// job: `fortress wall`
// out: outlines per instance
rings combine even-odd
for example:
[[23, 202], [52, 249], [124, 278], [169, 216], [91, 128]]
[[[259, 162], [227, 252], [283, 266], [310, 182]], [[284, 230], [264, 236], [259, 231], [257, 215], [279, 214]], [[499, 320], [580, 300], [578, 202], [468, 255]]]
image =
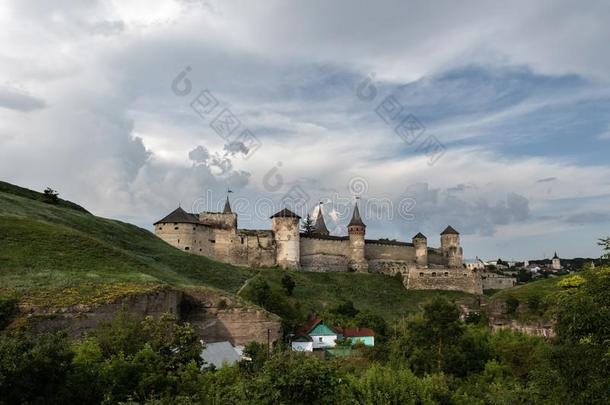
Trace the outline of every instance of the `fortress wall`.
[[428, 264], [430, 265], [447, 266], [448, 264], [448, 258], [444, 256], [440, 250], [441, 249], [428, 249]]
[[409, 270], [408, 275], [404, 281], [406, 289], [433, 290], [444, 290], [461, 291], [473, 294], [482, 294], [483, 290], [482, 281], [479, 274], [470, 270], [464, 269], [447, 268], [433, 269], [418, 269], [414, 268]]
[[347, 271], [349, 267], [349, 240], [321, 239], [301, 236], [300, 241], [300, 254], [301, 268], [306, 271], [320, 271], [318, 272], [331, 271], [336, 272]]
[[365, 258], [368, 260], [384, 260], [407, 261], [415, 261], [415, 250], [414, 246], [396, 245], [366, 242], [365, 247]]
[[227, 214], [216, 212], [203, 212], [199, 214], [199, 220], [206, 225], [211, 227], [224, 228], [237, 228], [237, 215], [233, 213]]
[[181, 250], [203, 255], [211, 256], [213, 251], [212, 243], [210, 241], [212, 233], [211, 229], [205, 226], [197, 224], [173, 223], [165, 223], [155, 225], [155, 234], [160, 238], [171, 245]]
[[482, 287], [484, 290], [497, 289], [504, 289], [513, 287], [516, 283], [516, 278], [512, 277], [503, 276], [498, 274], [492, 273], [485, 273], [481, 274], [482, 282]]
[[369, 260], [369, 272], [379, 273], [391, 276], [393, 276], [399, 273], [403, 274], [407, 274], [410, 269], [416, 267], [415, 262], [411, 261], [385, 260], [381, 260], [375, 259], [373, 260]]
[[306, 237], [302, 236], [300, 239], [300, 248], [301, 256], [321, 254], [344, 256], [349, 256], [349, 239], [320, 239], [313, 237]]
[[240, 232], [238, 236], [245, 239], [247, 246], [247, 265], [253, 267], [270, 267], [276, 265], [275, 256], [275, 247], [273, 235], [273, 232], [269, 231], [257, 231], [255, 234]]
[[239, 257], [239, 256], [244, 253], [240, 251], [236, 252], [233, 251], [236, 234], [235, 230], [231, 229], [214, 229], [214, 258], [219, 261], [227, 263], [234, 263], [235, 257]]

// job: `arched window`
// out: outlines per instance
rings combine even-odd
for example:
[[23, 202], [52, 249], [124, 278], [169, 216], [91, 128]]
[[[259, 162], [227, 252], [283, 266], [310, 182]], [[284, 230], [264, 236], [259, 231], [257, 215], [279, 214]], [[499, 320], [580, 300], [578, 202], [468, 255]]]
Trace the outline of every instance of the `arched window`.
[[436, 275], [436, 272], [432, 272], [431, 276], [432, 274], [432, 277], [436, 277], [437, 273]]
[[424, 275], [423, 271], [422, 273], [421, 271], [419, 274], [420, 277], [423, 277]]

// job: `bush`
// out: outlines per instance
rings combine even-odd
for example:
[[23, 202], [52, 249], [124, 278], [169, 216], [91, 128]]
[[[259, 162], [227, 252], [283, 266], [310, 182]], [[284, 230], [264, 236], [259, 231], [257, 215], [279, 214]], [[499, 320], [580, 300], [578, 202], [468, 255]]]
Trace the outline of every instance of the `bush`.
[[506, 312], [507, 314], [511, 314], [515, 313], [520, 304], [519, 300], [515, 297], [511, 295], [506, 298], [505, 302], [506, 306]]

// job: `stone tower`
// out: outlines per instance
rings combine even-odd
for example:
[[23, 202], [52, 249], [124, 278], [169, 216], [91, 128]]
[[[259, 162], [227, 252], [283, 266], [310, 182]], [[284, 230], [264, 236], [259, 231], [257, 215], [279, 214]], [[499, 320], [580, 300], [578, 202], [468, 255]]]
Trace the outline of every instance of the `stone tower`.
[[428, 265], [427, 237], [421, 233], [418, 233], [411, 239], [415, 249], [416, 262], [417, 268], [426, 268]]
[[314, 229], [314, 233], [318, 235], [327, 236], [329, 235], [329, 232], [326, 226], [325, 221], [323, 215], [322, 207], [322, 203], [320, 203], [317, 217]]
[[289, 209], [285, 208], [270, 217], [272, 221], [272, 232], [273, 230], [276, 246], [276, 262], [279, 267], [286, 269], [298, 269], [300, 266], [300, 234], [299, 225], [300, 217]]
[[348, 225], [349, 243], [349, 265], [351, 269], [360, 272], [368, 272], [368, 263], [365, 258], [365, 231], [366, 227], [361, 218], [357, 202], [356, 202], [351, 220]]
[[552, 260], [552, 264], [551, 266], [553, 270], [560, 270], [561, 268], [560, 258], [558, 256], [556, 251]]
[[441, 249], [443, 256], [447, 258], [449, 268], [450, 267], [463, 267], [463, 253], [462, 249], [460, 245], [460, 238], [459, 234], [455, 229], [449, 226], [441, 233]]

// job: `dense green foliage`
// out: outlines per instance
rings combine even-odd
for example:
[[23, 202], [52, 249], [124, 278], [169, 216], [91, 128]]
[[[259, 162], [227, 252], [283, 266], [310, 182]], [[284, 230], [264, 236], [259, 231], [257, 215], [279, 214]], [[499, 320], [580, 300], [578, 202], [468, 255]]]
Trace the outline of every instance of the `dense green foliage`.
[[[241, 364], [216, 370], [201, 365], [199, 354], [201, 347], [190, 325], [177, 324], [171, 319], [134, 321], [122, 313], [115, 319], [81, 341], [70, 343], [63, 335], [43, 335], [6, 334], [0, 337], [0, 403], [87, 403], [210, 404], [486, 404], [602, 404], [610, 402], [610, 367], [609, 363], [610, 343], [610, 269], [599, 269], [562, 282], [557, 315], [557, 338], [550, 342], [507, 330], [493, 332], [482, 322], [463, 322], [456, 305], [439, 297], [424, 305], [423, 310], [389, 327], [384, 341], [354, 357], [324, 360], [314, 356], [288, 351], [280, 344], [269, 353], [266, 346], [254, 343], [247, 346], [244, 353], [252, 359]], [[358, 311], [350, 302], [343, 302], [330, 310], [340, 316], [371, 317], [371, 322], [385, 322]]]

